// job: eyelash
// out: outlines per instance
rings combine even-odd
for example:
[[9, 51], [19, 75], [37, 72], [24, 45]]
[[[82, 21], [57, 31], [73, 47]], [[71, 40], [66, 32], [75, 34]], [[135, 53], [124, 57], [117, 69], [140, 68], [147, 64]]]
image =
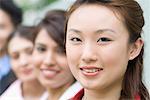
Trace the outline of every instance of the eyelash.
[[36, 50], [41, 53], [46, 51], [46, 48], [42, 47], [36, 47]]
[[74, 42], [80, 42], [78, 41], [82, 42], [81, 41], [79, 38], [75, 37], [71, 38], [70, 40]]
[[19, 54], [17, 54], [9, 56], [13, 59], [15, 59], [15, 60], [19, 58]]
[[[96, 41], [99, 45], [103, 45], [107, 44], [112, 41], [110, 38], [106, 37], [100, 37], [100, 39], [99, 37], [97, 41]], [[77, 37], [73, 37], [70, 39], [73, 44], [76, 45], [83, 43], [81, 42], [83, 41], [79, 38]]]
[[107, 42], [111, 41], [111, 39], [104, 37], [100, 38], [99, 38], [97, 42]]
[[[111, 39], [104, 37], [100, 38], [99, 38], [97, 42], [107, 42], [111, 41]], [[74, 37], [74, 38], [69, 39], [74, 42], [82, 42], [82, 40], [78, 38]]]

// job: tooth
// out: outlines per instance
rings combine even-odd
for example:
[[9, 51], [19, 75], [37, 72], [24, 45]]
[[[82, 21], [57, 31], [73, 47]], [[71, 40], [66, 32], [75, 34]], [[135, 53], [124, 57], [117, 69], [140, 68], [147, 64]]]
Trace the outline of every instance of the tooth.
[[89, 73], [93, 73], [99, 71], [99, 69], [84, 69], [85, 72]]

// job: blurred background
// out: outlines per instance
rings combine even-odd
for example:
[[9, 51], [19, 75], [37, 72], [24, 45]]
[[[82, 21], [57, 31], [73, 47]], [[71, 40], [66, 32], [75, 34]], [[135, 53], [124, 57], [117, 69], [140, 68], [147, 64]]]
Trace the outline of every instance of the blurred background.
[[150, 0], [136, 0], [139, 2], [143, 9], [144, 13], [145, 20], [144, 33], [143, 37], [145, 42], [145, 48], [144, 63], [144, 80], [146, 83], [146, 84], [149, 88], [150, 90], [150, 9], [148, 9], [150, 5]]
[[48, 10], [53, 9], [62, 9], [67, 10], [68, 8], [75, 0], [14, 0], [16, 3], [18, 5], [23, 9], [24, 13], [24, 17], [23, 24], [28, 25], [32, 25], [37, 24], [39, 20], [43, 17]]
[[[14, 0], [18, 6], [19, 5], [24, 11], [24, 17], [23, 24], [26, 25], [33, 25], [37, 24], [40, 20], [45, 14], [48, 10], [53, 9], [62, 9], [67, 10], [69, 7], [75, 0]], [[145, 42], [145, 47], [144, 64], [144, 80], [146, 84], [149, 88], [150, 90], [150, 77], [149, 79], [150, 75], [150, 9], [148, 9], [150, 5], [150, 0], [137, 0], [140, 4], [142, 7], [144, 11], [145, 22], [144, 31], [143, 37]]]

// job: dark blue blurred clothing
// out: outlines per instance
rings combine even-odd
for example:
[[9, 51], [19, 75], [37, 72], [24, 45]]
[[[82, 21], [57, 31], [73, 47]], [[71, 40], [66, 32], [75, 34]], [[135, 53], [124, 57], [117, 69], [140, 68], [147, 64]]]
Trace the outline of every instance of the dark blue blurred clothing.
[[11, 84], [12, 83], [17, 79], [13, 71], [11, 70], [10, 70], [7, 75], [3, 76], [1, 80], [0, 81], [0, 96]]
[[16, 80], [16, 77], [14, 73], [11, 69], [10, 60], [9, 56], [6, 55], [0, 58], [0, 96], [10, 85], [10, 84]]

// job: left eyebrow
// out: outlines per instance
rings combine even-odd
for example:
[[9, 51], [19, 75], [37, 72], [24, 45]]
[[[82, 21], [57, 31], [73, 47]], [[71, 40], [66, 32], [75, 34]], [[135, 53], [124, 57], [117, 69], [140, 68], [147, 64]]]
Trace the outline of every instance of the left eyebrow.
[[69, 33], [70, 31], [80, 34], [78, 33], [83, 33], [79, 30], [71, 28], [70, 30], [69, 28]]
[[114, 30], [110, 29], [101, 29], [97, 30], [93, 33], [100, 34], [106, 32], [116, 33]]

